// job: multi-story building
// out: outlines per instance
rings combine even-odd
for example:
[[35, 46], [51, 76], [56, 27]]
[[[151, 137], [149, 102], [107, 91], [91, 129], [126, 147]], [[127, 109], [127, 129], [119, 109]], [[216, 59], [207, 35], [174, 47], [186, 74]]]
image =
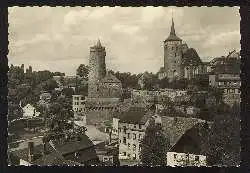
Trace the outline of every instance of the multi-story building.
[[80, 121], [81, 124], [86, 125], [86, 123], [85, 104], [86, 101], [84, 96], [82, 95], [72, 95], [73, 99], [72, 100], [72, 106], [74, 114], [74, 117], [75, 121]]
[[149, 119], [153, 114], [153, 112], [149, 111], [149, 113], [146, 109], [142, 108], [130, 108], [130, 110], [121, 114], [119, 119], [118, 126], [118, 130], [119, 150], [119, 159], [123, 160], [121, 159], [135, 160], [139, 161], [139, 154], [141, 150], [140, 143], [144, 136], [147, 123]]
[[240, 102], [240, 88], [241, 84], [240, 73], [240, 58], [239, 54], [235, 51], [231, 51], [227, 57], [225, 57], [216, 58], [210, 62], [213, 63], [213, 68], [211, 73], [209, 76], [209, 85], [213, 87], [219, 88], [222, 92], [222, 98], [224, 102], [230, 105], [234, 104], [235, 102], [238, 103]]

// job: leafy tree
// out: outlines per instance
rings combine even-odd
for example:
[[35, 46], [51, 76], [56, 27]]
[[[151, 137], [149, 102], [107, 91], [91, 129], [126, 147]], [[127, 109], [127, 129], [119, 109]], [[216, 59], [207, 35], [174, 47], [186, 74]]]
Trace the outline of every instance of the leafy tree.
[[212, 165], [217, 164], [225, 165], [230, 166], [234, 166], [239, 165], [240, 159], [240, 110], [239, 105], [235, 104], [232, 108], [230, 108], [225, 104], [220, 104], [217, 109], [217, 114], [214, 118], [214, 122], [208, 135], [208, 139], [207, 139], [203, 141], [204, 147], [201, 148], [205, 148], [204, 149], [203, 153], [207, 156], [208, 163]]
[[164, 137], [162, 126], [159, 124], [155, 124], [153, 120], [151, 120], [151, 121], [146, 129], [145, 135], [140, 145], [141, 147], [140, 158], [143, 165], [166, 165], [166, 155], [169, 148], [169, 142], [165, 136]]
[[76, 74], [84, 78], [85, 79], [89, 78], [88, 77], [89, 67], [87, 65], [81, 64], [80, 65], [77, 69], [76, 72]]
[[42, 89], [46, 91], [51, 91], [58, 87], [57, 82], [55, 80], [51, 79], [47, 80], [47, 81], [42, 83], [41, 86], [42, 84]]

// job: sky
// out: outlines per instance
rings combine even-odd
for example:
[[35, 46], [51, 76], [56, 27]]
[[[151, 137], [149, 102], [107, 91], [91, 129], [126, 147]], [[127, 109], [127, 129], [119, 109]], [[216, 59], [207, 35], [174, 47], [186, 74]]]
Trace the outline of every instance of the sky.
[[68, 75], [74, 75], [79, 64], [88, 64], [89, 52], [89, 48], [95, 44], [99, 38], [101, 42], [106, 49], [106, 64], [109, 69], [122, 72], [141, 73], [145, 71], [153, 72], [157, 72], [163, 64], [163, 41], [168, 37], [170, 30], [172, 17], [174, 18], [176, 34], [191, 48], [195, 49], [203, 61], [210, 61], [213, 57], [224, 56], [234, 49], [240, 51], [240, 20], [239, 7], [48, 7], [45, 6], [41, 7], [13, 7], [9, 8], [9, 64], [19, 65], [24, 64], [26, 69], [30, 64], [34, 70], [45, 70], [65, 72]]

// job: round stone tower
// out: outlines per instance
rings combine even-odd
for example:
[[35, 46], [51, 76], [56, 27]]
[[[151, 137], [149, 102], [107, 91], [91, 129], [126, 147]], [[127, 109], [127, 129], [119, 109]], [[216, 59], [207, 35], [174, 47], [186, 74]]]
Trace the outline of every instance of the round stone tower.
[[170, 34], [168, 38], [164, 41], [164, 67], [165, 71], [167, 74], [168, 79], [173, 80], [171, 79], [178, 78], [182, 78], [183, 76], [183, 72], [181, 67], [182, 55], [182, 40], [178, 37], [176, 36], [175, 31], [173, 17], [172, 19], [172, 24]]
[[105, 47], [102, 46], [100, 40], [98, 40], [96, 45], [90, 47], [90, 51], [89, 66], [88, 85], [88, 97], [91, 98], [97, 98], [100, 96], [98, 86], [100, 80], [104, 77], [106, 73], [106, 69], [105, 58], [106, 54]]

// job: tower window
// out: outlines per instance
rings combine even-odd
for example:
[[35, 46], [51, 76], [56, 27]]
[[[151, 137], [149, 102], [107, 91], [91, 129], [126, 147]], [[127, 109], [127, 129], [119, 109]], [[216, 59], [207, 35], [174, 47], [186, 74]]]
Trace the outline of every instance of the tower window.
[[175, 56], [176, 58], [176, 54], [175, 52]]

